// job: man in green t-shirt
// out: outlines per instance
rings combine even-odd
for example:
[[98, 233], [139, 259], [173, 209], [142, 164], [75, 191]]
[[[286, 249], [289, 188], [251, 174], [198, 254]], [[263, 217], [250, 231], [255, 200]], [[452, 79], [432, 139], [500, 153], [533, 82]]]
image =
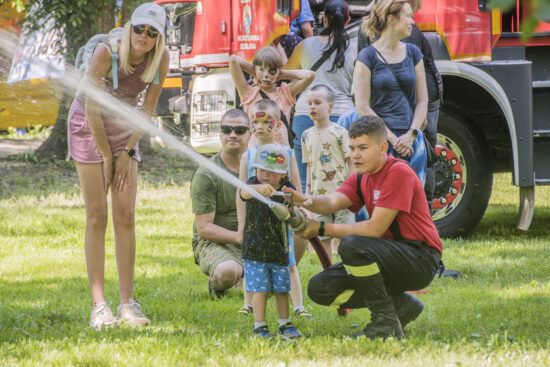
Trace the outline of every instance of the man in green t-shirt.
[[[205, 274], [209, 276], [209, 293], [214, 297], [223, 297], [229, 289], [241, 280], [243, 272], [241, 253], [241, 242], [237, 231], [238, 227], [236, 204], [236, 188], [220, 178], [207, 169], [201, 166], [194, 175], [191, 186], [192, 209], [195, 216], [192, 244], [195, 260]], [[222, 117], [220, 134], [222, 150], [210, 160], [238, 178], [241, 155], [246, 152], [249, 136], [249, 118], [242, 110], [234, 109], [229, 111]]]

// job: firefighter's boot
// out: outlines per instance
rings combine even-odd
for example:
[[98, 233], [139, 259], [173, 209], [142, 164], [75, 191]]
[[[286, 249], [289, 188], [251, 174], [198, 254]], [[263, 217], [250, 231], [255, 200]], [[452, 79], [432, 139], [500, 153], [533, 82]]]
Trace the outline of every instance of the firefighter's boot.
[[392, 298], [397, 316], [400, 322], [401, 326], [404, 331], [406, 325], [415, 320], [420, 314], [423, 310], [424, 306], [423, 302], [413, 295], [407, 293], [403, 293], [398, 295], [392, 295]]
[[394, 337], [401, 340], [404, 336], [400, 323], [395, 313], [393, 302], [390, 296], [388, 296], [384, 299], [376, 301], [366, 302], [367, 306], [371, 312], [371, 322], [361, 331], [353, 335], [353, 338], [358, 338], [365, 337], [371, 340], [378, 338]]

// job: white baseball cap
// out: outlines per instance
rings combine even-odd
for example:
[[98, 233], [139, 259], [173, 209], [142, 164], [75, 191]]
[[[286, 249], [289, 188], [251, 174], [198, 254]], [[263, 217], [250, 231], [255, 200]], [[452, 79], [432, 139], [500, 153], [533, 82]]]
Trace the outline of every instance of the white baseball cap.
[[166, 13], [164, 9], [159, 5], [155, 3], [151, 2], [147, 2], [142, 4], [135, 9], [131, 17], [131, 25], [148, 25], [153, 27], [161, 33], [164, 34], [164, 30], [166, 17]]

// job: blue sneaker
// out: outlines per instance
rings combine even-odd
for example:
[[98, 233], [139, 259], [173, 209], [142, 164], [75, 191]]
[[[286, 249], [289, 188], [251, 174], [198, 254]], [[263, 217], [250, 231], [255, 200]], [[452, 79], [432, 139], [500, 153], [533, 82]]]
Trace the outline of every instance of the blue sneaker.
[[254, 329], [253, 334], [253, 336], [257, 336], [268, 339], [271, 338], [271, 333], [270, 335], [269, 329], [267, 325], [264, 325]]
[[288, 340], [302, 338], [303, 336], [296, 328], [292, 323], [293, 322], [288, 322], [284, 325], [279, 327], [279, 332], [278, 334], [281, 339]]

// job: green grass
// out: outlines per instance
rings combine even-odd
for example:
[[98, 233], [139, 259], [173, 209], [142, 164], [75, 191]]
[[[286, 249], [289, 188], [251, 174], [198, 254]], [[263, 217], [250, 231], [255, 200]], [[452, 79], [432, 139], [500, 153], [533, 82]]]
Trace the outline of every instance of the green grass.
[[[180, 164], [179, 168], [150, 168], [142, 173], [136, 211], [138, 246], [135, 274], [135, 294], [154, 323], [145, 329], [121, 328], [97, 333], [88, 326], [91, 301], [86, 274], [83, 248], [84, 228], [84, 210], [74, 170], [66, 167], [22, 165], [2, 169], [0, 180], [0, 365], [72, 365], [77, 366], [148, 365], [161, 366], [182, 365], [245, 366], [252, 365], [343, 366], [388, 365], [411, 366], [550, 366], [550, 229], [550, 190], [537, 188], [537, 208], [531, 231], [522, 232], [515, 229], [518, 201], [517, 188], [509, 185], [510, 175], [496, 175], [490, 207], [473, 236], [464, 240], [444, 240], [446, 268], [461, 270], [463, 279], [436, 279], [420, 297], [426, 304], [426, 310], [406, 329], [407, 338], [400, 342], [394, 340], [370, 342], [352, 340], [345, 337], [363, 326], [368, 319], [367, 310], [357, 310], [340, 319], [334, 310], [316, 305], [305, 297], [305, 304], [314, 315], [313, 320], [295, 322], [307, 338], [296, 343], [250, 339], [252, 319], [238, 316], [236, 311], [242, 304], [242, 292], [233, 288], [223, 300], [213, 301], [208, 298], [206, 278], [194, 263], [190, 244], [192, 221], [188, 182], [190, 171]], [[107, 238], [106, 272], [106, 294], [112, 309], [118, 305], [118, 287], [112, 230], [110, 223]], [[303, 284], [321, 269], [315, 254], [307, 253], [299, 267]], [[268, 323], [275, 333], [276, 316], [271, 299], [268, 308]]]

